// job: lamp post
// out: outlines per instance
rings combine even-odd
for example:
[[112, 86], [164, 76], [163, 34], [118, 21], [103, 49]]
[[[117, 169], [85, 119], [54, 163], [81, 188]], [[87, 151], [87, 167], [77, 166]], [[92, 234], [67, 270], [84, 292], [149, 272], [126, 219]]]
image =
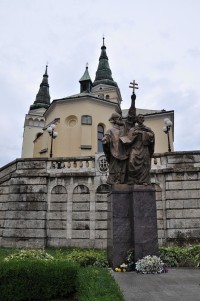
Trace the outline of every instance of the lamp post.
[[164, 119], [165, 127], [164, 126], [163, 130], [165, 133], [166, 135], [167, 133], [168, 141], [168, 151], [171, 152], [171, 148], [169, 135], [170, 129], [172, 125], [172, 121], [168, 118], [166, 118]]
[[51, 143], [50, 154], [50, 158], [52, 158], [53, 154], [52, 152], [53, 148], [53, 139], [55, 139], [58, 135], [57, 131], [56, 133], [55, 130], [55, 126], [56, 128], [55, 124], [51, 124], [47, 129], [48, 132], [51, 137]]

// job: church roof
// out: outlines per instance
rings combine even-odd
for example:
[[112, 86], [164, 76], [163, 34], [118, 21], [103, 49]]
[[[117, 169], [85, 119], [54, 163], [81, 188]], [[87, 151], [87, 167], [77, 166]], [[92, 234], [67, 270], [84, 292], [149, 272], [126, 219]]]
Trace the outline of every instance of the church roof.
[[50, 99], [49, 88], [48, 77], [47, 70], [48, 66], [46, 66], [45, 73], [44, 73], [42, 82], [41, 82], [39, 90], [36, 96], [36, 98], [33, 105], [30, 106], [30, 110], [34, 110], [40, 108], [48, 108], [50, 105]]
[[88, 81], [88, 80], [91, 81], [90, 75], [89, 74], [88, 67], [87, 65], [85, 71], [83, 75], [79, 81], [79, 82]]
[[94, 95], [89, 92], [84, 92], [76, 94], [73, 95], [58, 99], [54, 99], [51, 103], [51, 104], [47, 110], [45, 111], [44, 115], [48, 115], [48, 114], [54, 107], [57, 103], [66, 103], [71, 102], [75, 103], [77, 101], [92, 100], [92, 102], [96, 102], [100, 103], [104, 102], [102, 103], [109, 105], [114, 106], [117, 111], [121, 112], [121, 109], [118, 103], [115, 103], [109, 100], [105, 99], [103, 99]]
[[[137, 115], [141, 114], [146, 115], [151, 115], [158, 114], [166, 112], [165, 110], [154, 110], [146, 109], [136, 108], [136, 113]], [[122, 112], [122, 117], [125, 118], [128, 114], [128, 110], [130, 109], [123, 109]]]
[[101, 55], [100, 55], [98, 68], [96, 74], [95, 81], [93, 82], [93, 86], [95, 86], [99, 84], [104, 84], [118, 87], [117, 83], [113, 80], [112, 75], [112, 73], [109, 65], [108, 58], [106, 51], [106, 47], [104, 44], [104, 37], [103, 39], [103, 44], [101, 48]]
[[62, 98], [58, 99], [54, 99], [51, 104], [58, 102], [66, 101], [70, 100], [79, 99], [84, 98], [82, 99], [88, 98], [95, 99], [102, 102], [103, 101], [109, 103], [116, 104], [111, 101], [94, 95], [89, 92], [84, 92], [80, 93], [72, 95]]

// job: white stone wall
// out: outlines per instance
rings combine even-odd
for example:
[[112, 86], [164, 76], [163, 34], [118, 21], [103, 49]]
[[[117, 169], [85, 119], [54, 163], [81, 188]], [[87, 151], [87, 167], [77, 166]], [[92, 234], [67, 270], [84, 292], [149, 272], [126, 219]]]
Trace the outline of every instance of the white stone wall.
[[[0, 246], [11, 247], [44, 247], [48, 246], [59, 247], [83, 247], [106, 248], [107, 244], [107, 195], [110, 187], [106, 184], [107, 172], [99, 172], [99, 167], [98, 160], [100, 156], [96, 156], [96, 161], [93, 157], [75, 159], [77, 158], [66, 159], [64, 165], [57, 161], [41, 159], [33, 160], [35, 159], [28, 160], [24, 159], [18, 160], [0, 171]], [[98, 164], [97, 169], [95, 164]]]
[[195, 242], [200, 241], [200, 152], [177, 152], [173, 153], [168, 153], [165, 155], [161, 155], [157, 154], [159, 164], [152, 169], [152, 182], [154, 183], [156, 190], [158, 229], [160, 244], [174, 242]]
[[[44, 247], [48, 246], [59, 247], [69, 246], [103, 248], [107, 248], [108, 209], [107, 195], [109, 191], [109, 187], [106, 183], [108, 173], [103, 155], [101, 154], [95, 157], [61, 158], [56, 160], [46, 159], [24, 159], [16, 160], [0, 170], [0, 246], [15, 247]], [[189, 242], [200, 240], [200, 152], [179, 152], [177, 153], [155, 154], [158, 163], [152, 166], [152, 182], [156, 190], [156, 195], [158, 230], [159, 244], [170, 243], [179, 239], [184, 239]]]
[[[47, 177], [42, 175], [47, 175], [46, 170], [46, 162], [40, 161], [25, 161], [21, 160], [15, 162], [3, 170], [0, 171], [0, 188], [1, 192], [0, 197], [0, 201], [4, 208], [5, 209], [0, 211], [1, 225], [0, 234], [1, 232], [0, 241], [0, 246], [19, 247], [27, 247], [25, 246], [34, 247], [43, 247], [45, 244], [45, 239], [46, 235], [45, 230], [47, 202], [46, 203], [47, 187]], [[4, 182], [5, 176], [3, 176], [7, 170], [8, 172], [6, 176], [7, 180]]]

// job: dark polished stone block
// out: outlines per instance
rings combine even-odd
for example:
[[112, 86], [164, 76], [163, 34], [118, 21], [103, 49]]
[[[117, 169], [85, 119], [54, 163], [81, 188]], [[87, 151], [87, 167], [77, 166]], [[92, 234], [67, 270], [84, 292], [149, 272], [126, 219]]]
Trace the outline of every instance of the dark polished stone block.
[[114, 267], [118, 266], [125, 261], [128, 251], [134, 249], [135, 261], [147, 255], [158, 255], [158, 249], [157, 226], [156, 207], [155, 192], [152, 186], [138, 185], [117, 184], [113, 185], [112, 190], [109, 196], [109, 201], [110, 215], [108, 235], [108, 253], [110, 265]]
[[130, 219], [120, 218], [116, 219], [116, 217], [113, 221], [113, 229], [114, 227], [115, 231], [113, 231], [113, 238], [116, 242], [120, 242], [123, 243], [127, 242], [131, 240], [131, 234], [130, 227], [131, 229]]

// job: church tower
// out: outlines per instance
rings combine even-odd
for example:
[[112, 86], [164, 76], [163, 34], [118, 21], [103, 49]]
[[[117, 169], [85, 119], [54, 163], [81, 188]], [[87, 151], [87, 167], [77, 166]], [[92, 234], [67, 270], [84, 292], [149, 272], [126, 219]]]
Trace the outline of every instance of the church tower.
[[86, 66], [86, 69], [83, 75], [79, 81], [80, 85], [80, 93], [87, 92], [87, 93], [91, 92], [92, 85], [92, 81], [89, 74], [88, 67], [88, 63]]
[[[102, 153], [102, 138], [105, 132], [110, 126], [109, 118], [113, 112], [117, 112], [121, 113], [121, 109], [120, 104], [122, 100], [119, 88], [117, 84], [113, 79], [111, 70], [108, 61], [108, 57], [106, 52], [106, 48], [103, 38], [103, 43], [100, 54], [99, 61], [94, 82], [91, 79], [88, 68], [88, 65], [79, 81], [80, 85], [79, 93], [59, 99], [54, 99], [44, 114], [45, 119], [45, 130], [51, 123], [55, 124], [58, 136], [53, 143], [53, 157], [93, 156], [97, 153]], [[42, 135], [38, 136], [35, 140], [34, 145], [34, 157], [50, 157], [50, 138], [48, 132], [44, 130]]]
[[27, 113], [25, 117], [24, 128], [23, 138], [22, 153], [22, 158], [31, 158], [33, 157], [33, 153], [34, 145], [33, 141], [41, 135], [43, 131], [42, 130], [45, 124], [45, 119], [43, 115], [50, 105], [50, 100], [49, 87], [47, 70], [48, 66], [46, 66], [45, 73], [44, 73], [42, 82], [41, 82], [39, 90], [36, 96], [36, 98], [34, 102], [30, 107], [28, 114]]
[[120, 91], [118, 87], [117, 82], [114, 81], [112, 76], [112, 72], [109, 65], [108, 58], [106, 51], [106, 47], [104, 41], [105, 38], [103, 38], [103, 44], [101, 48], [101, 55], [100, 53], [98, 68], [97, 67], [96, 75], [91, 92], [92, 94], [93, 95], [97, 97], [102, 99], [102, 100], [116, 103], [120, 106], [122, 99]]
[[96, 86], [100, 84], [104, 84], [118, 87], [117, 83], [113, 80], [112, 75], [112, 73], [109, 65], [108, 58], [106, 51], [106, 47], [104, 43], [104, 39], [106, 38], [103, 38], [103, 44], [101, 48], [101, 56], [100, 54], [98, 69], [97, 68], [95, 80], [93, 83], [93, 86]]

